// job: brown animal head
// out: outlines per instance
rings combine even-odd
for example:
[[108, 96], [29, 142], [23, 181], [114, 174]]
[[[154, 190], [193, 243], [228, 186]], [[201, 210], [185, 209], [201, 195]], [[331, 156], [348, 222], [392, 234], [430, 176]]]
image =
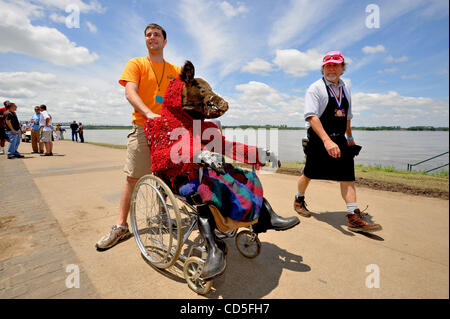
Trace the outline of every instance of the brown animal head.
[[181, 71], [180, 78], [184, 83], [182, 91], [182, 104], [183, 110], [189, 114], [193, 119], [210, 119], [219, 117], [225, 113], [228, 109], [228, 103], [221, 97], [214, 93], [209, 84], [204, 80], [200, 78], [194, 78], [195, 70], [193, 65], [190, 61], [186, 61]]

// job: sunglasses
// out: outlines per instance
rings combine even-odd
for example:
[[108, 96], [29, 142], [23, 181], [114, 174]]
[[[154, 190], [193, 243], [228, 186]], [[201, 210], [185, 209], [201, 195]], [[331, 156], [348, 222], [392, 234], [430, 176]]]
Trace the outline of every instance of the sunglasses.
[[342, 56], [338, 55], [328, 55], [330, 56], [326, 56], [323, 58], [323, 62], [325, 62], [331, 60], [338, 60], [343, 59]]

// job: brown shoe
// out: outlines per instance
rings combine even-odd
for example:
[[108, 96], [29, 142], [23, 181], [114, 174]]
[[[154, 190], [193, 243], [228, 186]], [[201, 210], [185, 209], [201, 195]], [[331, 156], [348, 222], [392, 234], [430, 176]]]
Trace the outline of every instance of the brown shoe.
[[369, 215], [366, 213], [362, 213], [359, 209], [355, 209], [354, 214], [348, 214], [346, 215], [348, 219], [348, 229], [355, 232], [371, 232], [378, 231], [382, 229], [381, 225], [372, 223], [366, 220], [365, 221], [365, 217]]
[[303, 197], [303, 199], [296, 198], [298, 197], [296, 196], [295, 195], [294, 206], [294, 210], [300, 215], [304, 217], [311, 217], [310, 211], [306, 208], [306, 204]]

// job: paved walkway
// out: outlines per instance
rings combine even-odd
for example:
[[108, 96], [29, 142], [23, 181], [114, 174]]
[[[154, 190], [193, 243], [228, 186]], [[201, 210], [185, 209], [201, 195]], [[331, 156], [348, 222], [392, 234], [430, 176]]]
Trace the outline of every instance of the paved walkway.
[[[5, 156], [0, 156], [0, 298], [94, 298], [294, 298], [449, 298], [449, 201], [445, 200], [358, 188], [358, 201], [363, 209], [367, 205], [375, 221], [383, 225], [383, 231], [370, 235], [354, 234], [345, 227], [345, 206], [340, 197], [339, 187], [335, 182], [313, 181], [308, 190], [308, 204], [314, 215], [310, 219], [301, 218], [301, 224], [292, 230], [281, 232], [268, 232], [260, 235], [262, 250], [258, 257], [250, 260], [243, 257], [236, 250], [233, 239], [226, 240], [229, 246], [228, 265], [225, 274], [214, 281], [214, 289], [206, 296], [198, 296], [187, 287], [180, 269], [175, 267], [169, 271], [157, 271], [144, 261], [133, 238], [105, 252], [96, 252], [94, 243], [115, 223], [124, 176], [121, 171], [126, 151], [64, 141], [55, 143], [55, 157], [41, 157], [31, 153], [31, 144], [22, 143], [19, 150], [26, 155], [25, 159], [7, 160]], [[260, 174], [266, 196], [276, 211], [283, 216], [293, 216], [292, 203], [298, 177], [278, 174]], [[76, 264], [81, 272], [80, 288], [67, 288], [67, 265]], [[379, 288], [368, 288], [375, 277], [379, 273]]]
[[[80, 262], [42, 196], [23, 160], [8, 160], [3, 155], [0, 161], [0, 286], [0, 298], [90, 298], [97, 297], [94, 287], [90, 283], [84, 270], [78, 266]], [[75, 288], [75, 283], [70, 275], [75, 275], [75, 267], [70, 265], [77, 265], [80, 279], [84, 284], [79, 289]]]

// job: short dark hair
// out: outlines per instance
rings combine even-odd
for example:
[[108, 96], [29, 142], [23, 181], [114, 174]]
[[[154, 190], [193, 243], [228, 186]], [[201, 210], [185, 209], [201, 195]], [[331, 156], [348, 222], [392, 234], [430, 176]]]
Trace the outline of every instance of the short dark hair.
[[147, 25], [144, 31], [144, 35], [146, 36], [146, 31], [150, 28], [162, 30], [161, 31], [163, 35], [165, 41], [167, 37], [167, 36], [166, 32], [163, 27], [162, 27], [159, 25], [155, 23], [152, 23]]
[[4, 106], [7, 107], [7, 105], [11, 103], [9, 100], [7, 100], [3, 102]]
[[46, 105], [42, 104], [41, 106], [40, 104], [40, 108], [44, 110], [46, 110], [47, 106], [46, 108]]

